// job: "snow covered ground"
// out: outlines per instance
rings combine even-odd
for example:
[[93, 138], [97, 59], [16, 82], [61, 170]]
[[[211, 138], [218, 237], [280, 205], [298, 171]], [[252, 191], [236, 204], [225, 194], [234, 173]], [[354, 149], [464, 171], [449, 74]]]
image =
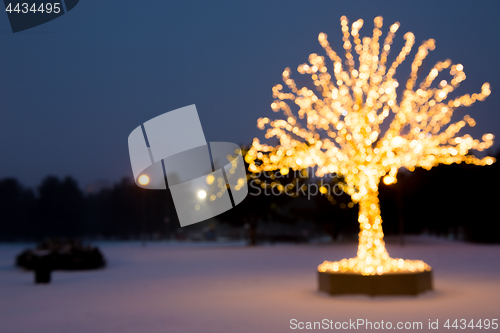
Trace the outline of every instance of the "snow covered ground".
[[[0, 333], [23, 332], [52, 333], [147, 332], [291, 332], [290, 320], [295, 318], [299, 322], [312, 322], [326, 319], [341, 323], [361, 319], [396, 326], [398, 322], [422, 322], [422, 329], [409, 331], [427, 332], [429, 319], [434, 322], [439, 319], [439, 329], [432, 332], [457, 331], [468, 332], [472, 329], [447, 329], [442, 326], [449, 319], [466, 319], [468, 324], [473, 319], [500, 319], [500, 246], [470, 244], [423, 237], [407, 238], [407, 246], [388, 243], [387, 247], [391, 256], [409, 259], [422, 259], [434, 267], [435, 291], [415, 297], [384, 297], [350, 296], [333, 297], [317, 292], [316, 266], [325, 260], [336, 260], [356, 255], [356, 243], [263, 246], [248, 248], [240, 244], [184, 244], [150, 243], [144, 248], [138, 243], [103, 243], [99, 244], [108, 261], [108, 267], [102, 270], [82, 272], [54, 272], [50, 285], [33, 285], [33, 273], [20, 270], [13, 266], [14, 256], [26, 246], [0, 244]], [[367, 326], [359, 326], [358, 330], [368, 332]], [[475, 332], [485, 330], [474, 328]]]

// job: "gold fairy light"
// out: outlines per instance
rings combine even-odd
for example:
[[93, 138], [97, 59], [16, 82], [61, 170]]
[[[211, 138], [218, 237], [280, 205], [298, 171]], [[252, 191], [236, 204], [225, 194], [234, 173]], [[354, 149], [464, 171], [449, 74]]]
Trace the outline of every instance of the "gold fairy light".
[[[245, 157], [252, 173], [266, 172], [279, 170], [282, 174], [315, 166], [318, 178], [330, 173], [342, 175], [345, 181], [343, 189], [359, 207], [360, 230], [357, 257], [336, 262], [325, 262], [317, 268], [322, 272], [357, 272], [368, 275], [400, 271], [421, 271], [431, 269], [425, 262], [390, 258], [384, 245], [378, 193], [380, 179], [386, 184], [396, 183], [398, 170], [403, 167], [411, 171], [418, 167], [429, 169], [440, 164], [463, 163], [489, 166], [495, 161], [493, 157], [478, 158], [468, 153], [472, 149], [482, 151], [493, 144], [493, 134], [484, 134], [481, 141], [468, 135], [456, 136], [465, 125], [474, 126], [476, 122], [468, 115], [458, 122], [450, 123], [454, 111], [460, 106], [469, 106], [478, 100], [482, 102], [490, 93], [489, 83], [482, 84], [481, 92], [448, 99], [449, 95], [465, 78], [463, 65], [446, 60], [436, 63], [427, 76], [416, 87], [417, 75], [428, 52], [436, 47], [433, 38], [423, 42], [419, 47], [411, 65], [411, 72], [399, 99], [397, 92], [399, 83], [394, 77], [397, 69], [411, 51], [415, 38], [411, 32], [404, 34], [405, 44], [392, 63], [387, 60], [399, 22], [391, 25], [387, 36], [381, 41], [382, 16], [374, 19], [373, 37], [360, 37], [359, 33], [364, 21], [359, 19], [349, 27], [345, 15], [341, 19], [345, 61], [331, 48], [325, 33], [320, 33], [318, 39], [333, 64], [333, 72], [329, 72], [324, 56], [310, 54], [308, 63], [298, 66], [297, 72], [311, 76], [315, 88], [298, 87], [292, 78], [290, 68], [285, 68], [282, 77], [287, 90], [280, 83], [272, 88], [274, 100], [270, 107], [276, 112], [283, 111], [284, 117], [280, 119], [259, 118], [257, 125], [260, 129], [267, 129], [265, 138], [278, 138], [279, 145], [269, 146], [255, 138]], [[451, 79], [436, 81], [441, 72], [449, 72]], [[291, 111], [293, 106], [298, 112]]]

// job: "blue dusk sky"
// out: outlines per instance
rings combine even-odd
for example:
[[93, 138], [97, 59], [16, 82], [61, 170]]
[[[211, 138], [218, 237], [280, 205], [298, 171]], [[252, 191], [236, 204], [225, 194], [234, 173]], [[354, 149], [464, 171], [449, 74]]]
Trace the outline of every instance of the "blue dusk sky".
[[[68, 175], [74, 176], [82, 187], [97, 180], [115, 181], [132, 175], [126, 138], [136, 126], [162, 113], [196, 103], [207, 141], [227, 141], [246, 145], [256, 136], [263, 138], [263, 133], [255, 127], [257, 118], [274, 115], [271, 109], [273, 85], [281, 82], [281, 73], [285, 67], [291, 67], [295, 78], [299, 76], [295, 71], [299, 64], [306, 62], [310, 53], [324, 54], [316, 38], [320, 32], [325, 32], [336, 49], [341, 52], [340, 16], [346, 15], [351, 22], [361, 17], [365, 23], [360, 35], [371, 35], [374, 17], [382, 15], [384, 19], [384, 35], [395, 20], [401, 23], [393, 48], [392, 57], [403, 44], [403, 34], [408, 31], [415, 33], [417, 46], [428, 37], [436, 39], [436, 47], [424, 64], [424, 73], [428, 72], [435, 62], [449, 58], [455, 63], [462, 63], [467, 77], [456, 94], [479, 92], [483, 82], [490, 82], [492, 94], [485, 100], [459, 112], [474, 117], [478, 126], [467, 131], [478, 138], [487, 131], [500, 138], [500, 51], [499, 34], [500, 1], [441, 0], [409, 1], [205, 1], [168, 1], [82, 0], [72, 11], [55, 20], [29, 30], [12, 34], [6, 13], [0, 15], [0, 178], [15, 177], [28, 186], [37, 186], [44, 177], [50, 174], [62, 177]], [[401, 82], [408, 77], [410, 63], [416, 50], [415, 46], [411, 56], [399, 69], [397, 78]]]

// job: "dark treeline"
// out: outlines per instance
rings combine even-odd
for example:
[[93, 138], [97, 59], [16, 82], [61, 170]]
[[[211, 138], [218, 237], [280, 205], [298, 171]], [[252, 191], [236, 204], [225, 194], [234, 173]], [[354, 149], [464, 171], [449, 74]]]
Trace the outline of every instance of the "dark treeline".
[[388, 186], [382, 185], [380, 189], [380, 201], [385, 233], [398, 233], [401, 219], [404, 224], [404, 232], [413, 234], [425, 232], [478, 242], [500, 242], [500, 213], [499, 209], [500, 197], [500, 163], [482, 167], [464, 164], [456, 165], [441, 165], [428, 171], [419, 169], [410, 174], [399, 174], [398, 183]]
[[[73, 178], [67, 177], [62, 180], [51, 176], [43, 180], [39, 187], [32, 189], [24, 187], [16, 180], [11, 178], [0, 180], [0, 241], [30, 241], [53, 237], [123, 239], [139, 239], [144, 236], [162, 239], [173, 237], [179, 225], [169, 191], [142, 190], [131, 181], [125, 179], [108, 189], [95, 193], [84, 193]], [[381, 183], [379, 196], [385, 234], [398, 234], [404, 229], [405, 233], [418, 234], [424, 232], [482, 242], [500, 242], [500, 219], [499, 210], [500, 166], [496, 163], [490, 166], [480, 167], [463, 164], [457, 165], [441, 165], [429, 171], [418, 169], [411, 173], [400, 172], [398, 182], [388, 186]], [[294, 224], [298, 219], [308, 220], [334, 239], [341, 235], [357, 235], [357, 205], [348, 207], [349, 199], [346, 195], [335, 197], [335, 206], [322, 195], [313, 196], [309, 205], [300, 205], [298, 199], [283, 195], [266, 197], [249, 195], [239, 206], [218, 217], [220, 221], [238, 227], [250, 229], [251, 242], [255, 242], [256, 235], [264, 230], [268, 219], [287, 224]]]
[[168, 237], [178, 224], [172, 202], [168, 191], [150, 191], [139, 188], [131, 181], [124, 179], [109, 189], [104, 189], [97, 193], [85, 194], [78, 186], [75, 180], [70, 177], [61, 180], [53, 176], [49, 176], [43, 180], [40, 186], [35, 190], [23, 187], [17, 180], [11, 178], [0, 180], [0, 241], [25, 241], [40, 240], [50, 237], [83, 238], [130, 239], [140, 239], [143, 234], [154, 235], [160, 238]]

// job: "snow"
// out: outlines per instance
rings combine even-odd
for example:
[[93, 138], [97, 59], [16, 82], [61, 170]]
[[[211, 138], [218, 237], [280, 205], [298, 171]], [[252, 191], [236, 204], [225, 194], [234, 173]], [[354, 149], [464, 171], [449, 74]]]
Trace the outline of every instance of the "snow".
[[[361, 319], [377, 322], [423, 322], [422, 332], [428, 331], [428, 320], [439, 320], [439, 332], [449, 330], [442, 327], [446, 319], [500, 319], [500, 246], [471, 244], [426, 237], [410, 237], [403, 247], [389, 240], [387, 247], [391, 256], [409, 259], [422, 259], [433, 267], [435, 291], [415, 296], [330, 296], [317, 291], [316, 266], [325, 260], [337, 260], [355, 255], [357, 245], [351, 242], [323, 244], [262, 246], [251, 248], [235, 243], [222, 244], [174, 243], [148, 243], [146, 247], [141, 247], [140, 243], [120, 242], [98, 243], [108, 261], [108, 266], [102, 270], [79, 272], [54, 271], [50, 285], [34, 285], [33, 274], [13, 267], [14, 256], [27, 245], [0, 244], [0, 332], [74, 333], [121, 332], [153, 333], [158, 332], [291, 332], [290, 320], [312, 322], [326, 319], [340, 322]], [[358, 330], [369, 332], [364, 326]]]

